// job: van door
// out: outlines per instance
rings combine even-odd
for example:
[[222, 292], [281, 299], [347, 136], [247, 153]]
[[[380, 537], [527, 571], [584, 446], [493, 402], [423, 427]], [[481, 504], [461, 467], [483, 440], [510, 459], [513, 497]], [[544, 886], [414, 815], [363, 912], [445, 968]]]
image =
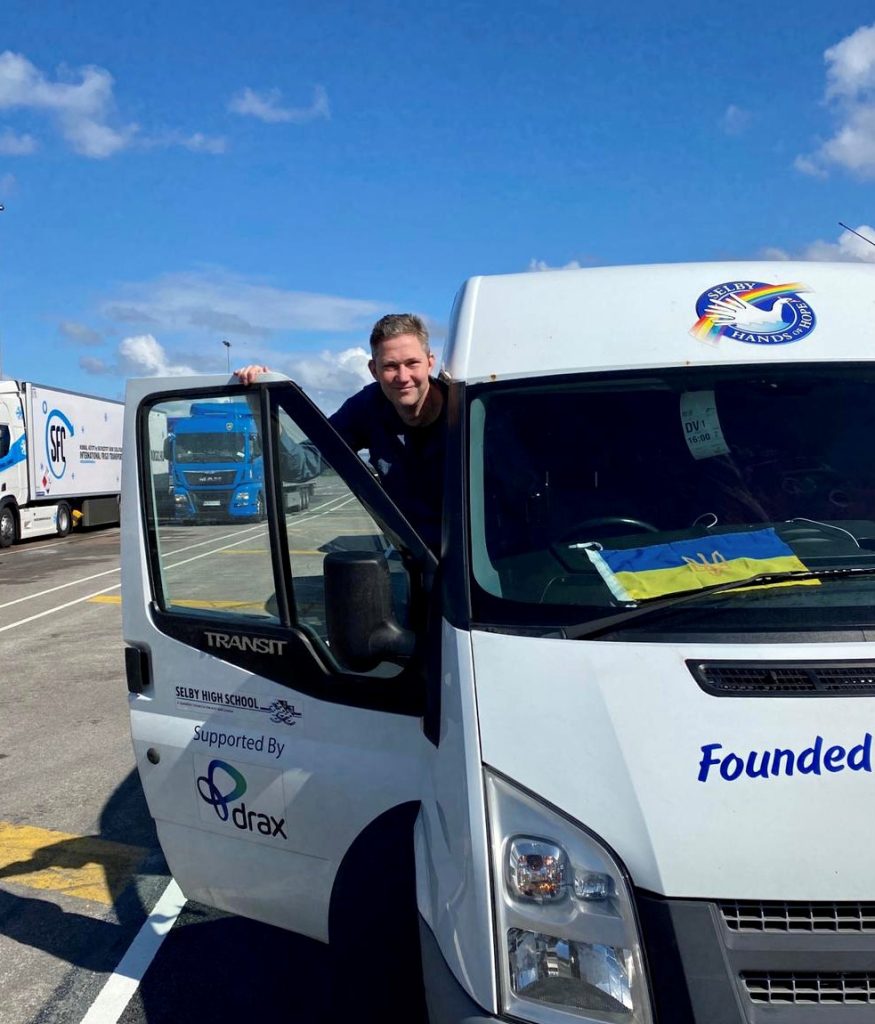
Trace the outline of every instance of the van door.
[[[182, 378], [158, 394], [155, 381], [129, 381], [124, 445], [123, 606], [133, 742], [142, 783], [168, 864], [187, 897], [327, 941], [329, 904], [339, 867], [357, 837], [400, 807], [420, 799], [428, 742], [422, 731], [428, 679], [421, 656], [426, 604], [436, 562], [355, 454], [350, 451], [299, 388], [274, 374], [263, 383], [243, 390], [217, 378]], [[264, 488], [266, 520], [179, 523], [159, 497], [149, 445], [163, 424], [186, 414], [193, 401], [221, 406], [243, 398], [251, 406], [257, 443], [264, 452], [264, 481], [252, 474], [251, 488]], [[355, 634], [355, 608], [375, 609], [375, 601], [384, 605], [378, 617], [386, 628], [370, 630], [371, 657]], [[319, 467], [308, 510], [298, 499], [303, 466], [311, 472]], [[233, 473], [236, 453], [216, 438], [216, 458]]]

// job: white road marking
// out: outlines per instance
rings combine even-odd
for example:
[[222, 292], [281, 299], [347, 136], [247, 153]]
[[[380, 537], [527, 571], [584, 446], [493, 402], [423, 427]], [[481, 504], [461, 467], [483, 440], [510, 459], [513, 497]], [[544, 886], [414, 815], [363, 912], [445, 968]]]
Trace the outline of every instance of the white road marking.
[[0, 609], [4, 609], [26, 601], [35, 599], [78, 584], [91, 581], [91, 580], [115, 573], [120, 571], [119, 567], [118, 567], [62, 584], [0, 604]]
[[[38, 592], [20, 597], [4, 603], [0, 604], [0, 610], [4, 609], [23, 602], [37, 598], [108, 575], [120, 572], [120, 566], [115, 568], [70, 581]], [[163, 557], [167, 557], [233, 536], [239, 536], [239, 531], [232, 534], [227, 534], [222, 537], [212, 538], [182, 547], [165, 553]], [[256, 528], [250, 528], [249, 532]]]
[[106, 982], [82, 1020], [80, 1024], [116, 1024], [133, 996], [166, 936], [170, 932], [185, 904], [185, 898], [175, 880], [172, 879], [119, 963], [115, 971]]
[[28, 617], [24, 619], [15, 621], [4, 626], [0, 626], [0, 633], [32, 622], [59, 611], [64, 610], [77, 604], [88, 601], [97, 596], [120, 588], [121, 583], [117, 583], [111, 586], [46, 610]]
[[[252, 534], [260, 530], [266, 533], [267, 527], [263, 524], [245, 530], [246, 535], [241, 538], [240, 531], [197, 543], [167, 553], [162, 557], [169, 557], [232, 536], [240, 538], [234, 542], [165, 566], [167, 571], [251, 541]], [[0, 633], [29, 623], [120, 588], [121, 582], [113, 585], [0, 627]], [[296, 523], [317, 519], [341, 508], [353, 500], [353, 496], [349, 496], [339, 504], [331, 505], [340, 500], [336, 498], [314, 509], [314, 513], [321, 509], [327, 510], [301, 519], [295, 519]], [[41, 596], [69, 586], [120, 571], [116, 568], [76, 581], [43, 591], [41, 595], [30, 595], [30, 597]], [[4, 608], [30, 598], [18, 598], [0, 607]]]

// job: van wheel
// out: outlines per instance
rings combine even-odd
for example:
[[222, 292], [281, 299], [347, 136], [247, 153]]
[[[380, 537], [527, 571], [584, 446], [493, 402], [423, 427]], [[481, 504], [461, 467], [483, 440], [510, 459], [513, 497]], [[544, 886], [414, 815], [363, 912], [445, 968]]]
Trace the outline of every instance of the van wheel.
[[70, 533], [72, 523], [70, 506], [63, 502], [58, 505], [56, 517], [56, 527], [58, 536], [65, 537]]
[[14, 544], [17, 539], [17, 523], [14, 511], [10, 505], [6, 505], [0, 511], [0, 548], [6, 548]]

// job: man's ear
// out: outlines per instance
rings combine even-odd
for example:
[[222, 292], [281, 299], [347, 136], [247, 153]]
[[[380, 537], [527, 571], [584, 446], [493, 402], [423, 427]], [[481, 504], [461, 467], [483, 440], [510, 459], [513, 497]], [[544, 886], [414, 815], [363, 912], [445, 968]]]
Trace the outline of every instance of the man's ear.
[[435, 354], [430, 351], [428, 355], [428, 360], [429, 374], [434, 367], [435, 361]]
[[377, 380], [376, 366], [373, 357], [368, 362], [368, 368], [373, 378]]

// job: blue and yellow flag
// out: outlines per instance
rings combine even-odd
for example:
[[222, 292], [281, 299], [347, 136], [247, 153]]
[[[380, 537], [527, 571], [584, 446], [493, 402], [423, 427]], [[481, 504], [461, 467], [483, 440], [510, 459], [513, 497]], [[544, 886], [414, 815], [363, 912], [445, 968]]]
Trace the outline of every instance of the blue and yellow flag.
[[[730, 582], [741, 581], [760, 574], [808, 570], [804, 564], [771, 527], [749, 532], [718, 534], [701, 538], [626, 549], [587, 550], [587, 554], [604, 579], [614, 596], [623, 601], [639, 601]], [[817, 584], [816, 580], [799, 582]]]

